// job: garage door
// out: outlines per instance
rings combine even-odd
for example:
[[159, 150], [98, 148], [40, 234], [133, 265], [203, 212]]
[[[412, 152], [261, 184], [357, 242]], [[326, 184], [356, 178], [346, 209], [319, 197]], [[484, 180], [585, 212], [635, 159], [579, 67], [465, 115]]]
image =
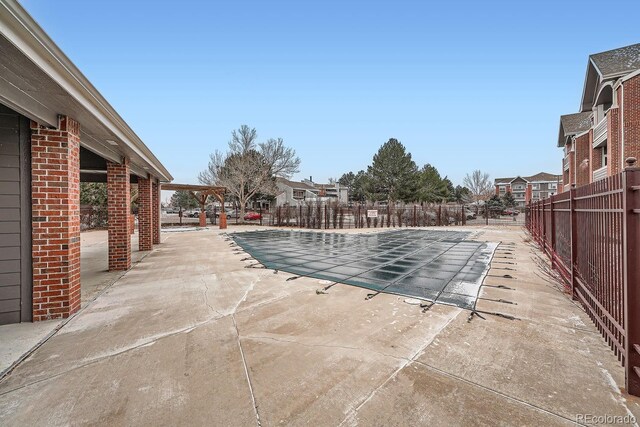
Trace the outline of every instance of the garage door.
[[23, 321], [31, 321], [31, 298], [32, 292], [31, 267], [30, 186], [30, 144], [28, 120], [4, 106], [0, 105], [0, 324], [15, 323]]

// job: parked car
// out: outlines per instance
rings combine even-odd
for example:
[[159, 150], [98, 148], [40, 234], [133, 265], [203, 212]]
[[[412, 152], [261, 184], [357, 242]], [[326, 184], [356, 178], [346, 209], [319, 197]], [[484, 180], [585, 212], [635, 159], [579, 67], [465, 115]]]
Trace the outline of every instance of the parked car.
[[198, 210], [190, 210], [192, 211], [187, 211], [184, 216], [191, 218], [198, 218], [200, 213], [200, 211]]
[[252, 220], [259, 220], [263, 217], [262, 216], [261, 214], [256, 212], [250, 211], [245, 214], [244, 219], [245, 220], [251, 221]]
[[[233, 209], [227, 209], [226, 208], [225, 213], [228, 219], [231, 218], [239, 218], [239, 211], [237, 211]], [[216, 211], [216, 217], [219, 217], [221, 212], [220, 211]]]
[[520, 212], [516, 209], [505, 209], [502, 213], [502, 215], [515, 216], [517, 216], [519, 213]]
[[466, 219], [476, 219], [477, 216], [475, 212], [469, 209], [465, 209], [465, 213]]

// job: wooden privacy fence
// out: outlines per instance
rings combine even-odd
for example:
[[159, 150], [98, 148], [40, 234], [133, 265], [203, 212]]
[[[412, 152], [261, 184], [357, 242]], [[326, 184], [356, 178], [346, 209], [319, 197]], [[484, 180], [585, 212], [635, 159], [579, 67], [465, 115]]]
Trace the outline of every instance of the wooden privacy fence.
[[640, 396], [640, 168], [627, 168], [620, 174], [532, 203], [527, 211], [526, 226], [533, 238], [550, 258], [553, 268], [558, 271], [572, 297], [579, 301], [625, 367], [627, 393]]

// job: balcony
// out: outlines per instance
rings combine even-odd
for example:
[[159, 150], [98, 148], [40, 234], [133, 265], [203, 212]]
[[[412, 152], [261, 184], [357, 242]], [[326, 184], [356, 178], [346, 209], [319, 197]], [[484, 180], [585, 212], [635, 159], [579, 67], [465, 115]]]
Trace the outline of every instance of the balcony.
[[569, 169], [569, 157], [565, 157], [563, 160], [563, 171], [568, 171]]
[[593, 140], [593, 148], [598, 148], [606, 142], [607, 138], [607, 118], [605, 117], [594, 127]]
[[598, 169], [594, 171], [593, 172], [593, 182], [595, 182], [606, 178], [607, 176], [607, 165], [603, 167]]

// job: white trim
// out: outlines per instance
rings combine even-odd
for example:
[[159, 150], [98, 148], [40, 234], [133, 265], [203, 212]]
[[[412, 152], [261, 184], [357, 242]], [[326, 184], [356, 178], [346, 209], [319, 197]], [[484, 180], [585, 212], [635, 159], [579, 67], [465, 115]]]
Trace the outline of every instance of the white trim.
[[626, 74], [621, 78], [618, 80], [622, 83], [621, 84], [632, 78], [637, 76], [640, 75], [640, 69], [636, 70], [627, 74]]
[[589, 129], [580, 133], [577, 133], [573, 135], [574, 140], [573, 138], [572, 144], [575, 143], [575, 139], [576, 139], [585, 135], [589, 133], [589, 132], [592, 128]]

